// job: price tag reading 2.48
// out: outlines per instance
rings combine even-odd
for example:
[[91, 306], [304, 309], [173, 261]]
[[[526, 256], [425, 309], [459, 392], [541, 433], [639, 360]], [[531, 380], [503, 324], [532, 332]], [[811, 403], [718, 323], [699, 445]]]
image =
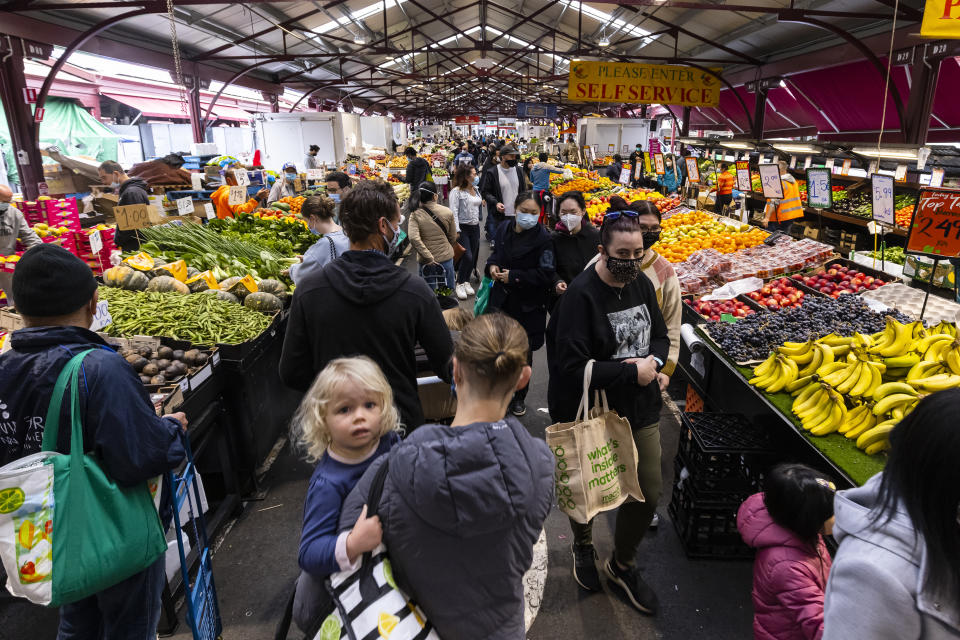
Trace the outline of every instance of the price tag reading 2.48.
[[908, 253], [920, 254], [939, 259], [960, 257], [960, 191], [940, 189], [922, 189], [915, 207], [906, 247]]

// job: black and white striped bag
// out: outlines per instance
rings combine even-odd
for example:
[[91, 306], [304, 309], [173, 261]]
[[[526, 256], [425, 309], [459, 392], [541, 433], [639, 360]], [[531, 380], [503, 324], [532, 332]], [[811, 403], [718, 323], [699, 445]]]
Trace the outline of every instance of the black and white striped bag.
[[[381, 544], [374, 551], [365, 553], [357, 570], [333, 573], [328, 579], [326, 585], [336, 609], [323, 622], [314, 640], [440, 640], [432, 626], [414, 602], [397, 587], [385, 546]], [[367, 503], [368, 515], [376, 515], [387, 473], [389, 460], [385, 460], [374, 477]]]

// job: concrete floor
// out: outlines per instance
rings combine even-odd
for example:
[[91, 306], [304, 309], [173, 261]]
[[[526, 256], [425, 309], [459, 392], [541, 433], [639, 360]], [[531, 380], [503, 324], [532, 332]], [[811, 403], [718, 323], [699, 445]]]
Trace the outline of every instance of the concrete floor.
[[[659, 512], [662, 520], [658, 530], [651, 530], [641, 545], [638, 561], [648, 583], [659, 593], [662, 611], [655, 618], [641, 615], [627, 603], [626, 598], [606, 584], [604, 594], [584, 594], [571, 578], [571, 534], [566, 516], [554, 510], [545, 523], [549, 568], [541, 608], [529, 632], [528, 640], [552, 640], [562, 638], [617, 639], [638, 638], [736, 640], [751, 638], [752, 607], [750, 602], [751, 562], [687, 560], [666, 509], [670, 496], [679, 431], [676, 404], [665, 403], [661, 424], [662, 460], [664, 491]], [[297, 574], [297, 554], [304, 496], [312, 468], [286, 444], [263, 478], [257, 499], [246, 502], [243, 514], [222, 535], [214, 560], [215, 576], [226, 640], [266, 640], [272, 638]], [[55, 638], [57, 612], [4, 598], [0, 603], [0, 640], [42, 640]], [[533, 382], [528, 398], [528, 413], [521, 421], [539, 438], [551, 421], [546, 411], [546, 349], [535, 354]], [[598, 518], [594, 530], [595, 543], [602, 560], [612, 551], [613, 516]], [[183, 622], [173, 638], [186, 640], [192, 636]]]

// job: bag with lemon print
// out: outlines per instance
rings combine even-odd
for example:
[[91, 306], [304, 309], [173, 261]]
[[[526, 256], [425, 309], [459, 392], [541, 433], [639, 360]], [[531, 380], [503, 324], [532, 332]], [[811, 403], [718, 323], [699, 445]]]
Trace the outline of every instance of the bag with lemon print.
[[[146, 483], [133, 487], [120, 487], [106, 475], [95, 458], [84, 454], [82, 421], [78, 398], [78, 373], [89, 350], [72, 357], [57, 379], [45, 419], [41, 452], [24, 457], [0, 468], [0, 559], [8, 576], [6, 585], [9, 592], [41, 605], [58, 606], [88, 597], [147, 568], [165, 552], [166, 544], [158, 515]], [[55, 452], [63, 398], [69, 384], [70, 390], [70, 454]]]
[[[332, 574], [327, 581], [327, 587], [336, 609], [322, 623], [314, 640], [440, 640], [432, 626], [414, 602], [396, 586], [385, 546], [381, 544], [371, 552], [364, 553], [359, 567], [352, 571], [343, 571]], [[376, 515], [389, 465], [387, 458], [377, 470], [371, 485], [367, 505], [369, 516]]]

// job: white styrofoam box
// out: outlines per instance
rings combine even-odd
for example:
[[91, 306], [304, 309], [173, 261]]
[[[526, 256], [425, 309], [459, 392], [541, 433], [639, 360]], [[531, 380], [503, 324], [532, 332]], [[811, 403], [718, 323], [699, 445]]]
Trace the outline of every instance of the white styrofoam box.
[[878, 270], [883, 266], [882, 271], [897, 278], [904, 278], [904, 266], [887, 261], [883, 263], [878, 259], [875, 259], [867, 253], [855, 252], [850, 257], [855, 263]]
[[210, 142], [205, 142], [203, 143], [192, 143], [191, 150], [192, 155], [214, 155], [218, 154], [218, 148], [216, 143]]
[[[165, 555], [165, 573], [168, 584], [172, 579], [181, 569], [181, 565], [177, 541], [174, 537], [174, 540], [168, 542], [168, 546]], [[183, 536], [184, 552], [185, 556], [189, 554], [191, 550], [190, 542], [188, 536]]]

